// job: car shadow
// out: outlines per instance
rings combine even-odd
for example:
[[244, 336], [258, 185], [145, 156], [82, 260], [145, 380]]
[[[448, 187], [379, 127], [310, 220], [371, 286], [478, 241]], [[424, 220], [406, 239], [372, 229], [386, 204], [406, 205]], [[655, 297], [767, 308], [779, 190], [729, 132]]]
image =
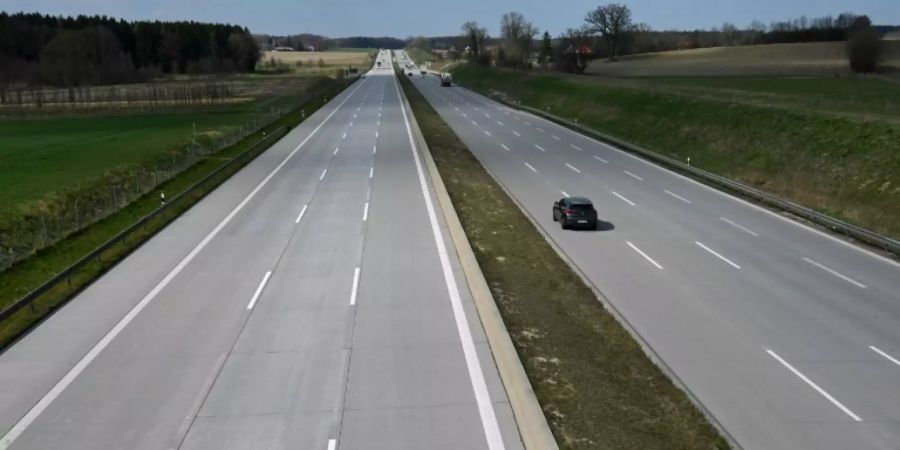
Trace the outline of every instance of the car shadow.
[[611, 222], [601, 221], [603, 220], [598, 220], [596, 229], [572, 228], [571, 231], [590, 232], [605, 232], [612, 231], [616, 228]]

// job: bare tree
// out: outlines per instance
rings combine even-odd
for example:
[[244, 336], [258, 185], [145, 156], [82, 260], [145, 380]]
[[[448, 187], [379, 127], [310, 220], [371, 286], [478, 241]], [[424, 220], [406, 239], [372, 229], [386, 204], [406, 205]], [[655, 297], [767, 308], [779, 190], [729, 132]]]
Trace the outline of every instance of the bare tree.
[[463, 32], [470, 54], [476, 59], [484, 51], [484, 47], [487, 36], [487, 30], [474, 21], [468, 21], [463, 24], [461, 28]]
[[500, 26], [501, 32], [501, 36], [504, 40], [504, 45], [507, 61], [518, 67], [523, 67], [527, 65], [534, 47], [534, 37], [538, 34], [538, 30], [532, 23], [527, 21], [522, 14], [515, 12], [510, 12], [502, 15]]
[[601, 34], [606, 41], [609, 52], [609, 60], [614, 62], [617, 58], [619, 46], [624, 33], [628, 31], [631, 24], [631, 11], [626, 5], [613, 3], [604, 6], [600, 6], [596, 9], [587, 13], [585, 19], [587, 31], [593, 34]]

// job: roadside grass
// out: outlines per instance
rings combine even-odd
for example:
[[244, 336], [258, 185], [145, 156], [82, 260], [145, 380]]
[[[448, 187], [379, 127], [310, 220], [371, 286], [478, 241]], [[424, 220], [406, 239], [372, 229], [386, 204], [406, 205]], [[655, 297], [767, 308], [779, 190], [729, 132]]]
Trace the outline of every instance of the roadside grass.
[[727, 444], [681, 391], [648, 359], [639, 346], [603, 306], [593, 293], [559, 256], [410, 82], [401, 77], [404, 89], [457, 212], [541, 405], [560, 447], [564, 449], [701, 449], [728, 448]]
[[[851, 75], [843, 42], [817, 42], [813, 43], [799, 43], [756, 45], [692, 49], [623, 56], [616, 62], [595, 60], [587, 70], [591, 74], [621, 77], [694, 76], [752, 75], [759, 76], [786, 76], [809, 75], [818, 76]], [[900, 68], [900, 41], [884, 41], [882, 64], [888, 74]]]
[[[203, 178], [242, 154], [259, 142], [265, 132], [271, 135], [275, 131], [284, 127], [293, 128], [303, 121], [297, 111], [292, 111], [264, 128], [215, 154], [206, 157], [148, 193], [105, 218], [92, 224], [49, 247], [43, 249], [0, 273], [0, 309], [4, 309], [16, 300], [34, 289], [159, 207], [159, 192], [165, 191], [171, 199]], [[179, 205], [153, 221], [126, 241], [104, 253], [102, 258], [89, 264], [73, 276], [68, 283], [59, 284], [42, 296], [33, 308], [24, 308], [0, 324], [0, 349], [4, 348], [106, 271], [202, 198], [201, 195]], [[218, 176], [203, 194], [212, 191], [219, 184], [225, 181], [241, 167], [237, 167]], [[316, 96], [298, 108], [304, 108], [308, 116], [324, 103]], [[269, 139], [266, 145], [248, 158], [247, 163], [277, 140]], [[332, 88], [338, 86], [333, 83], [319, 89], [333, 96]]]
[[491, 69], [466, 64], [454, 70], [455, 80], [484, 93], [501, 92], [530, 106], [551, 111], [618, 138], [683, 161], [690, 157], [693, 165], [750, 185], [889, 236], [900, 237], [900, 142], [900, 123], [880, 120], [860, 120], [786, 109], [742, 104], [642, 89], [628, 89], [596, 82], [594, 77], [574, 77]]
[[315, 67], [320, 58], [326, 68], [330, 68], [345, 67], [349, 65], [363, 69], [368, 67], [367, 62], [375, 51], [367, 49], [341, 49], [318, 52], [296, 51], [271, 51], [265, 52], [261, 60], [263, 64], [273, 58], [277, 61], [280, 61], [294, 67], [296, 62], [299, 61], [303, 63], [303, 68]]

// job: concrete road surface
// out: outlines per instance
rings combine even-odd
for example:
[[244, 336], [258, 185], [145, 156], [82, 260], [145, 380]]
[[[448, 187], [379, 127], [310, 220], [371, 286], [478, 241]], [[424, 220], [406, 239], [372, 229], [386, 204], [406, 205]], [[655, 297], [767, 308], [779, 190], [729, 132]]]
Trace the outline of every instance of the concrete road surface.
[[[394, 73], [389, 68], [370, 72], [47, 320], [0, 356], [0, 448], [20, 449], [496, 449], [521, 447], [514, 421], [476, 313], [438, 210], [434, 210], [431, 187], [412, 147]], [[380, 53], [383, 67], [390, 67], [388, 53]]]
[[[583, 272], [740, 445], [748, 449], [900, 449], [900, 267], [896, 263], [692, 181], [552, 123], [506, 107], [460, 87], [440, 87], [437, 76], [414, 76], [411, 80], [474, 153]], [[591, 197], [604, 223], [597, 231], [563, 231], [551, 216], [552, 202], [570, 194]]]

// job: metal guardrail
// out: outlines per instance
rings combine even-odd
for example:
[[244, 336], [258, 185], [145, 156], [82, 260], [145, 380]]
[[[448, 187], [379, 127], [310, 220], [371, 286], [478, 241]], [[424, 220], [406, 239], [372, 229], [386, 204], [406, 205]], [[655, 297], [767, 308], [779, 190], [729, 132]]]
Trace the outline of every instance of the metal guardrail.
[[144, 230], [145, 226], [152, 220], [179, 206], [190, 206], [192, 202], [184, 204], [186, 199], [192, 200], [198, 193], [202, 196], [212, 191], [218, 184], [207, 185], [213, 180], [229, 170], [238, 170], [255, 158], [261, 146], [265, 144], [281, 138], [288, 133], [288, 127], [283, 126], [260, 140], [225, 164], [207, 175], [147, 215], [143, 217], [51, 278], [4, 309], [0, 313], [0, 323], [27, 306], [33, 307], [35, 301], [42, 295], [62, 283], [70, 283], [71, 277], [88, 264], [95, 261], [100, 261], [104, 253], [116, 245], [123, 242], [133, 235]]
[[879, 234], [867, 229], [848, 223], [806, 207], [778, 197], [719, 175], [700, 169], [669, 157], [643, 148], [602, 133], [590, 128], [536, 108], [511, 102], [494, 96], [489, 96], [494, 100], [513, 108], [523, 110], [621, 149], [661, 164], [706, 183], [718, 186], [760, 203], [785, 211], [819, 225], [900, 257], [900, 241]]

